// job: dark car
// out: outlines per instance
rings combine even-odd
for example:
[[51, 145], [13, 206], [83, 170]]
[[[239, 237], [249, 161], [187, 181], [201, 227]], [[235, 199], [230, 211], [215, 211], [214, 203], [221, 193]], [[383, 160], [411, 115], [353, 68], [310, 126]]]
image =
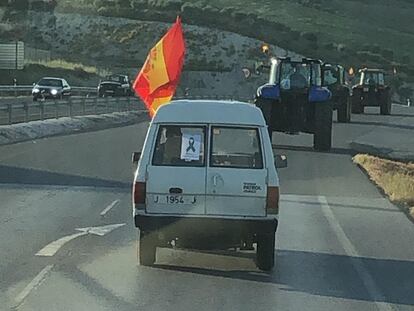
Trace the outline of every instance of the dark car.
[[358, 114], [363, 113], [365, 107], [369, 106], [380, 107], [380, 115], [387, 115], [391, 114], [391, 89], [385, 82], [385, 74], [384, 70], [378, 69], [371, 69], [365, 68], [360, 70], [359, 71], [359, 79], [358, 84], [354, 85], [352, 89], [352, 112]]
[[34, 85], [32, 91], [33, 101], [37, 101], [39, 99], [62, 99], [71, 95], [71, 88], [66, 80], [61, 78], [45, 77], [38, 82]]
[[121, 96], [132, 96], [133, 94], [130, 81], [127, 75], [114, 74], [108, 76], [104, 79], [100, 81], [98, 88], [98, 97], [106, 97], [110, 96], [114, 97]]
[[314, 148], [317, 150], [328, 150], [331, 148], [332, 132], [332, 109], [331, 93], [327, 88], [322, 86], [322, 73], [321, 69], [322, 63], [320, 60], [310, 59], [305, 59], [294, 61], [289, 58], [277, 58], [271, 60], [270, 73], [270, 78], [268, 83], [258, 88], [255, 103], [262, 111], [268, 126], [270, 137], [273, 131], [283, 132], [293, 134], [300, 132], [309, 133], [314, 135]]
[[344, 68], [340, 65], [335, 64], [323, 64], [323, 85], [327, 87], [331, 91], [332, 95], [333, 110], [337, 110], [337, 116], [338, 122], [343, 123], [347, 123], [351, 121], [351, 89], [345, 82], [345, 72]]

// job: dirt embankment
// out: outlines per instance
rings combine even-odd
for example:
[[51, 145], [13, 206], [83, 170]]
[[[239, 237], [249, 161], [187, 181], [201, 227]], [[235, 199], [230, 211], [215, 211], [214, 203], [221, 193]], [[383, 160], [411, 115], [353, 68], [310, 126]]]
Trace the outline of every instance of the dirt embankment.
[[373, 156], [360, 154], [354, 157], [354, 162], [364, 169], [374, 183], [383, 190], [385, 194], [389, 197], [391, 201], [406, 208], [408, 213], [414, 218], [414, 163], [405, 163], [378, 158]]

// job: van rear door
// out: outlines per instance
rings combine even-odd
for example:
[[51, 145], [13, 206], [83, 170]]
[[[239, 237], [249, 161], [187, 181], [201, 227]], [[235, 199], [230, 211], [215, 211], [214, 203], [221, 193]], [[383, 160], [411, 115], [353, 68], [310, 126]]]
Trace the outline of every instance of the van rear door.
[[206, 169], [206, 158], [205, 154], [206, 146], [206, 126], [172, 125], [159, 125], [158, 128], [156, 142], [152, 152], [152, 158], [147, 168], [147, 196], [146, 205], [147, 213], [200, 215], [205, 213]]
[[267, 189], [266, 185], [267, 171], [265, 167], [262, 145], [259, 128], [255, 127], [244, 127], [212, 126], [210, 130], [210, 135], [211, 139], [209, 165], [207, 172], [207, 183], [206, 214], [211, 215], [259, 216], [266, 216], [266, 211], [265, 207]]

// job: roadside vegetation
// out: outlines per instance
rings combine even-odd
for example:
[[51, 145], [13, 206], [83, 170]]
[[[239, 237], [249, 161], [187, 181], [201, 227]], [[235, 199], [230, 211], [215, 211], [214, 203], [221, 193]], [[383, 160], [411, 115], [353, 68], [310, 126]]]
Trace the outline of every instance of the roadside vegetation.
[[30, 85], [38, 81], [44, 76], [61, 77], [65, 77], [71, 85], [82, 86], [95, 86], [98, 84], [100, 77], [96, 71], [85, 71], [92, 69], [89, 67], [82, 67], [79, 65], [75, 65], [71, 68], [68, 63], [63, 63], [62, 67], [58, 66], [58, 62], [49, 62], [51, 63], [35, 64], [26, 64], [23, 70], [0, 70], [0, 84], [5, 85], [11, 85], [14, 78], [16, 78], [19, 85]]
[[111, 73], [107, 70], [103, 70], [96, 67], [95, 66], [85, 65], [81, 63], [68, 62], [68, 61], [61, 59], [56, 59], [48, 61], [31, 61], [27, 64], [32, 65], [39, 65], [44, 67], [49, 68], [64, 70], [73, 71], [76, 76], [81, 77], [89, 78], [90, 74], [101, 76], [105, 76]]
[[364, 154], [360, 154], [353, 157], [354, 162], [364, 169], [370, 177], [373, 182], [387, 194], [391, 201], [397, 204], [405, 206], [408, 210], [412, 217], [414, 217], [414, 163], [404, 163], [380, 158]]
[[[90, 13], [121, 16], [136, 19], [147, 19], [171, 22], [177, 14], [181, 14], [186, 23], [205, 25], [232, 31], [264, 40], [294, 50], [301, 54], [313, 56], [329, 56], [341, 60], [345, 55], [345, 61], [349, 65], [353, 64], [385, 62], [403, 66], [413, 65], [414, 61], [409, 58], [414, 47], [414, 33], [412, 29], [412, 16], [414, 12], [414, 4], [408, 1], [396, 0], [391, 4], [386, 0], [371, 1], [355, 0], [265, 0], [260, 2], [243, 0], [200, 0], [196, 1], [162, 0], [60, 0], [58, 4], [57, 10], [79, 12], [80, 7], [84, 8]], [[355, 16], [364, 16], [356, 20]], [[394, 22], [398, 16], [398, 23]]]

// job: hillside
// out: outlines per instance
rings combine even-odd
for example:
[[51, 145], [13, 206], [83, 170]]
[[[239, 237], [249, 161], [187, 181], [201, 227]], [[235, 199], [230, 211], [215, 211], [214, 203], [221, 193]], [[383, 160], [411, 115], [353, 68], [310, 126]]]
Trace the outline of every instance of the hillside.
[[[157, 26], [147, 26], [141, 21], [172, 22], [177, 14], [181, 15], [184, 21], [189, 48], [186, 70], [211, 71], [228, 71], [238, 65], [240, 67], [257, 60], [261, 41], [282, 49], [273, 48], [272, 53], [276, 55], [284, 54], [287, 49], [306, 56], [320, 58], [326, 61], [340, 63], [348, 67], [372, 66], [385, 68], [391, 73], [395, 68], [398, 74], [393, 80], [394, 87], [404, 96], [411, 96], [412, 90], [402, 86], [407, 82], [414, 83], [414, 60], [410, 53], [414, 48], [414, 29], [411, 24], [411, 20], [414, 15], [414, 3], [408, 0], [267, 0], [260, 1], [234, 0], [202, 0], [192, 1], [170, 0], [58, 0], [50, 7], [32, 6], [31, 8], [42, 12], [43, 18], [34, 18], [35, 13], [26, 14], [24, 19], [38, 22], [37, 26], [29, 25], [29, 29], [25, 36], [26, 41], [35, 42], [37, 46], [52, 49], [60, 54], [64, 54], [63, 48], [67, 50], [67, 56], [86, 58], [93, 65], [107, 61], [109, 65], [113, 66], [115, 52], [118, 63], [121, 67], [136, 66], [137, 60], [144, 61], [145, 53], [167, 26], [161, 23]], [[86, 21], [95, 16], [122, 18], [127, 21], [136, 20], [142, 23], [136, 27], [128, 21], [130, 26], [114, 30], [119, 21], [100, 19], [100, 27], [87, 29], [75, 21], [76, 27], [63, 28], [64, 37], [56, 23], [69, 14], [84, 15]], [[241, 45], [230, 41], [238, 38], [218, 35], [224, 31], [233, 32], [256, 40], [254, 44]], [[212, 30], [216, 37], [210, 35], [209, 30], [200, 35], [190, 25], [204, 26]], [[57, 38], [51, 35], [45, 37], [43, 29], [46, 24], [51, 32], [57, 29]], [[107, 22], [106, 30], [101, 24]], [[70, 25], [70, 16], [65, 24]], [[72, 45], [73, 38], [79, 38]], [[26, 0], [13, 0], [21, 3]], [[76, 62], [85, 60], [71, 59]]]
[[191, 1], [169, 0], [149, 1], [141, 0], [60, 0], [56, 9], [64, 11], [78, 11], [82, 7], [85, 12], [112, 16], [116, 15], [130, 18], [171, 21], [176, 14], [182, 14], [185, 23], [202, 25], [231, 31], [263, 40], [305, 55], [341, 61], [348, 65], [367, 63], [385, 63], [385, 65], [401, 65], [401, 67], [412, 67], [414, 60], [409, 59], [414, 46], [414, 29], [412, 25], [412, 16], [414, 16], [414, 2], [399, 0], [390, 1], [386, 0], [267, 0], [262, 1], [230, 0], [207, 0]]

